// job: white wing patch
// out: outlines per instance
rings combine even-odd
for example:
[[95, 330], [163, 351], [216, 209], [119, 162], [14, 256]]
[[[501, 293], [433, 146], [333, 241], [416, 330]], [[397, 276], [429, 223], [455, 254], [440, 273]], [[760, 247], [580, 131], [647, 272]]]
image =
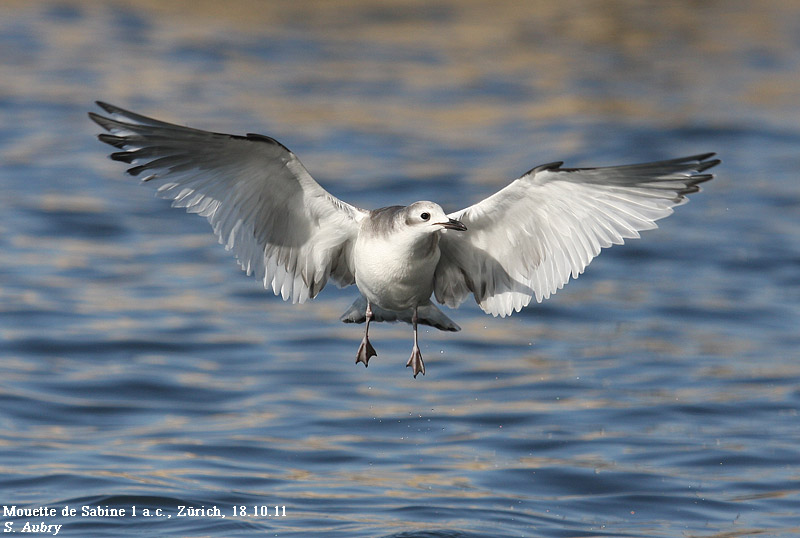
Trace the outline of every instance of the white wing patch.
[[674, 206], [686, 202], [685, 194], [698, 191], [697, 184], [713, 176], [699, 173], [717, 164], [718, 160], [707, 161], [713, 153], [680, 159], [638, 165], [591, 169], [561, 169], [559, 163], [538, 167], [487, 199], [449, 216], [462, 221], [469, 230], [463, 233], [444, 233], [440, 246], [442, 254], [436, 273], [435, 294], [437, 300], [452, 307], [458, 306], [471, 292], [484, 311], [496, 316], [506, 316], [527, 306], [534, 296], [539, 303], [561, 288], [572, 278], [577, 278], [601, 249], [639, 236], [639, 231], [656, 228], [655, 221], [671, 214]]
[[219, 241], [235, 254], [242, 269], [262, 280], [265, 286], [284, 299], [301, 303], [316, 296], [330, 278], [342, 286], [354, 283], [354, 270], [350, 265], [350, 252], [365, 212], [335, 198], [316, 183], [293, 153], [273, 139], [260, 135], [234, 136], [187, 128], [155, 120], [102, 103], [97, 103], [120, 121], [90, 113], [91, 118], [112, 134], [102, 134], [99, 139], [125, 151], [112, 154], [112, 159], [138, 164], [127, 171], [132, 175], [146, 174], [143, 181], [157, 185], [159, 196], [173, 201], [172, 205], [206, 217]]

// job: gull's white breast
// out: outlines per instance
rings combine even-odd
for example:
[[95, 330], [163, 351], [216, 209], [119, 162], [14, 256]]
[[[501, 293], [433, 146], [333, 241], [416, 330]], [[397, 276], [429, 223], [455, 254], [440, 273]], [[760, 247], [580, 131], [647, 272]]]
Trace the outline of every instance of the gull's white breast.
[[434, 274], [440, 255], [438, 244], [438, 232], [421, 235], [403, 230], [397, 230], [390, 234], [374, 233], [364, 229], [367, 223], [362, 223], [362, 230], [354, 246], [353, 253], [356, 285], [369, 302], [385, 309], [397, 311], [428, 303], [433, 291]]

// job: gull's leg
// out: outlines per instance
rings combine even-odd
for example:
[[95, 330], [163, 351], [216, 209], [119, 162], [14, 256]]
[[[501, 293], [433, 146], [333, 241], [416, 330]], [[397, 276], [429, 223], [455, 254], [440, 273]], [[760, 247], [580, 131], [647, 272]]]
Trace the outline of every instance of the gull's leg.
[[368, 300], [365, 314], [366, 318], [366, 325], [365, 334], [358, 349], [356, 359], [356, 365], [360, 362], [364, 364], [367, 368], [370, 357], [377, 356], [377, 353], [369, 341], [368, 334], [370, 322], [373, 316], [370, 304]]
[[424, 361], [423, 363], [422, 356], [418, 344], [418, 316], [417, 307], [414, 308], [412, 319], [414, 343], [411, 356], [407, 363], [406, 367], [412, 367], [414, 378], [420, 373], [425, 374]]

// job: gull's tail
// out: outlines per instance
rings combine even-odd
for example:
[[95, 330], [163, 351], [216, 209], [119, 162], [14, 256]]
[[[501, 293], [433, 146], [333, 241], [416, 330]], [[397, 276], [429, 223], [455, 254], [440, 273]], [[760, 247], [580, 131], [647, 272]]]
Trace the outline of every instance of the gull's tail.
[[[460, 327], [443, 313], [438, 307], [431, 303], [430, 304], [418, 307], [418, 323], [431, 326], [444, 331], [459, 331]], [[397, 312], [383, 309], [375, 305], [372, 305], [373, 321], [395, 322], [400, 321], [411, 323], [413, 310], [409, 309]], [[359, 296], [356, 300], [340, 318], [344, 323], [364, 323], [366, 320], [365, 314], [367, 302], [363, 296]]]

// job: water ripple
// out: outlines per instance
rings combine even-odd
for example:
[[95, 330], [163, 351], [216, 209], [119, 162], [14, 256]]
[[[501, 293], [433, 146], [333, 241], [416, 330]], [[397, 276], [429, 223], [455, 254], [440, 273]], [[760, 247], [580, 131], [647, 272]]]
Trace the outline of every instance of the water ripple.
[[[42, 1], [2, 3], [0, 14], [0, 339], [0, 486], [6, 506], [58, 508], [54, 518], [2, 517], [19, 532], [26, 522], [64, 525], [59, 536], [251, 536], [373, 538], [795, 536], [800, 532], [798, 343], [800, 234], [798, 159], [797, 7], [789, 3], [762, 6], [634, 2], [521, 5], [517, 2], [440, 2], [406, 6], [312, 2], [270, 3], [139, 2], [133, 5]], [[218, 131], [262, 132], [284, 141], [332, 193], [365, 208], [431, 198], [453, 211], [489, 195], [535, 164], [564, 158], [571, 167], [612, 164], [718, 150], [724, 162], [704, 191], [640, 240], [605, 253], [554, 298], [505, 319], [493, 319], [468, 302], [451, 315], [465, 330], [451, 335], [424, 329], [419, 338], [429, 371], [415, 380], [405, 366], [412, 345], [409, 326], [378, 324], [371, 335], [379, 354], [367, 368], [353, 363], [363, 327], [340, 324], [337, 318], [356, 296], [354, 290], [327, 289], [310, 305], [287, 305], [244, 276], [201, 220], [171, 209], [106, 158], [85, 112], [98, 97], [177, 122]], [[64, 516], [61, 510], [85, 506], [140, 511], [137, 516]], [[179, 516], [180, 507], [218, 507], [227, 517]]]

